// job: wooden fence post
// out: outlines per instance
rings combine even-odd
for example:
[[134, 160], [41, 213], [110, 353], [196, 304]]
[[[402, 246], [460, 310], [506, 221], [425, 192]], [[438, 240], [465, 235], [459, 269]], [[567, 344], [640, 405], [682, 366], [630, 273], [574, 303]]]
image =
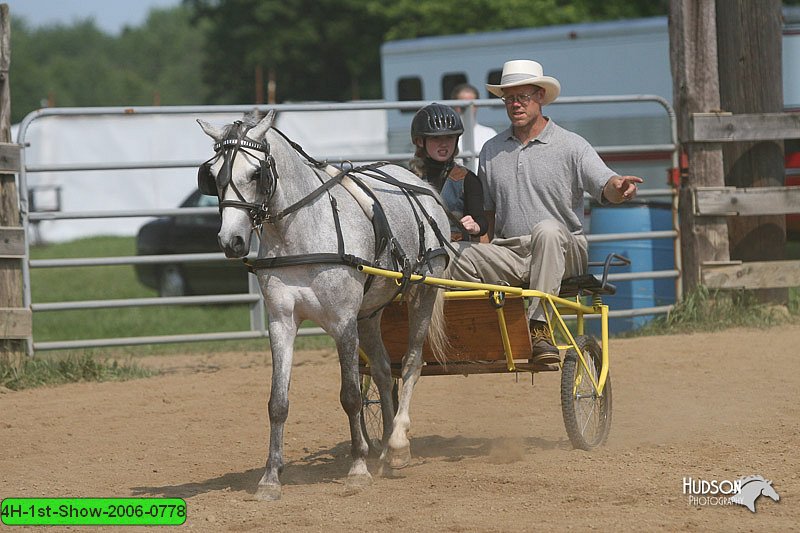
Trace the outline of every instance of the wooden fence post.
[[678, 141], [688, 158], [688, 174], [682, 178], [679, 195], [679, 207], [683, 287], [685, 294], [701, 284], [701, 267], [703, 263], [729, 260], [727, 223], [724, 217], [696, 217], [693, 208], [693, 192], [696, 187], [724, 185], [722, 150], [720, 143], [690, 143], [691, 114], [712, 112], [720, 109], [716, 31], [715, 0], [670, 0], [669, 13], [670, 58], [673, 81], [673, 104], [677, 114], [678, 130]]
[[[30, 312], [22, 309], [23, 294], [21, 261], [19, 256], [20, 244], [24, 247], [20, 216], [18, 192], [14, 174], [3, 168], [0, 172], [0, 359], [18, 365], [25, 351], [24, 339], [20, 338], [24, 332], [30, 328]], [[10, 118], [10, 88], [9, 78], [10, 56], [10, 12], [7, 4], [0, 4], [0, 142], [7, 143], [11, 141]]]
[[[781, 113], [783, 109], [782, 62], [782, 13], [780, 0], [728, 0], [718, 3], [716, 8], [720, 93], [720, 101], [723, 109], [735, 115], [753, 113]], [[723, 145], [725, 184], [739, 188], [784, 186], [784, 140], [771, 139], [751, 142], [728, 142]], [[728, 219], [729, 245], [731, 259], [745, 261], [779, 261], [785, 259], [786, 232], [784, 215], [760, 215], [756, 216], [733, 216]], [[760, 301], [786, 305], [788, 299], [788, 288], [758, 289], [753, 291]]]

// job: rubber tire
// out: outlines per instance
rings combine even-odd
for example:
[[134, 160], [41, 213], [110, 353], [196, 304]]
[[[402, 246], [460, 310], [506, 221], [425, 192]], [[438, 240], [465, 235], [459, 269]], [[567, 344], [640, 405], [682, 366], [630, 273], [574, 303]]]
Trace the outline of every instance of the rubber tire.
[[160, 297], [167, 297], [184, 296], [188, 294], [187, 285], [181, 270], [177, 265], [166, 265], [159, 269], [158, 278], [158, 292]]
[[[379, 393], [377, 387], [369, 374], [363, 374], [361, 386], [362, 394], [361, 426], [364, 436], [368, 443], [371, 455], [376, 457], [380, 455], [383, 449], [382, 445], [383, 425]], [[393, 379], [392, 396], [394, 407], [394, 413], [396, 414], [398, 407], [399, 394], [398, 387], [398, 379]]]
[[[586, 376], [586, 370], [579, 361], [574, 348], [567, 351], [562, 369], [561, 382], [561, 402], [563, 419], [569, 439], [575, 448], [589, 451], [605, 443], [610, 431], [612, 415], [612, 398], [611, 375], [607, 376], [602, 398], [586, 398], [579, 400], [573, 392], [578, 382], [575, 380]], [[602, 351], [596, 340], [590, 336], [580, 336], [575, 339], [577, 345], [588, 361], [590, 357], [594, 364], [595, 380], [599, 375], [602, 363]], [[587, 406], [591, 408], [593, 413], [597, 413], [596, 424], [591, 428], [585, 423], [588, 418], [585, 414]], [[589, 379], [580, 379], [582, 385], [581, 389], [584, 393], [593, 391], [594, 387]]]

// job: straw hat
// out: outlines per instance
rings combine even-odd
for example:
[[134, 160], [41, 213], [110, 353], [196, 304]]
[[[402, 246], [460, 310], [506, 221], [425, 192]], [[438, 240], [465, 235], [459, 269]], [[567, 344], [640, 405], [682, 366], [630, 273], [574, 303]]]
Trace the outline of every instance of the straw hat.
[[514, 60], [504, 63], [500, 83], [497, 85], [487, 84], [486, 87], [489, 92], [499, 97], [503, 97], [503, 89], [511, 87], [526, 85], [535, 85], [545, 89], [545, 96], [542, 102], [542, 106], [548, 104], [556, 100], [560, 93], [561, 86], [559, 81], [552, 77], [543, 75], [543, 68], [538, 62], [530, 60]]

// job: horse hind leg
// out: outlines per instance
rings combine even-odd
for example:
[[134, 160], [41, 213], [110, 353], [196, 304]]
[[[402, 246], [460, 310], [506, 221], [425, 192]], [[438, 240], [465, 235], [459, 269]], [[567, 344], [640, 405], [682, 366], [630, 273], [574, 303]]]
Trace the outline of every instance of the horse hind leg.
[[369, 449], [361, 427], [361, 415], [362, 401], [360, 383], [360, 375], [358, 369], [358, 337], [355, 317], [353, 323], [345, 328], [342, 334], [337, 336], [336, 341], [340, 361], [341, 379], [340, 402], [348, 417], [351, 437], [351, 453], [353, 462], [345, 483], [345, 490], [349, 495], [360, 491], [372, 483], [372, 477], [368, 471], [366, 459], [368, 455]]
[[382, 340], [380, 328], [381, 314], [377, 316], [359, 321], [359, 340], [361, 348], [367, 355], [369, 359], [370, 373], [380, 395], [383, 432], [381, 436], [380, 475], [382, 473], [388, 446], [387, 444], [392, 431], [396, 409], [392, 395], [393, 383], [391, 374], [390, 359]]

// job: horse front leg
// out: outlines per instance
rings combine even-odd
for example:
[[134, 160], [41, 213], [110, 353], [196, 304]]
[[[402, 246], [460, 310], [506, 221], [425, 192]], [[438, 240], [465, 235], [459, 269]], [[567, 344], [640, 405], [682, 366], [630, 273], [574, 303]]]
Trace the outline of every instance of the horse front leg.
[[410, 443], [408, 436], [411, 427], [410, 414], [410, 406], [415, 386], [420, 376], [423, 363], [422, 351], [424, 342], [428, 334], [435, 297], [435, 289], [424, 287], [416, 287], [416, 298], [409, 294], [408, 318], [409, 322], [409, 345], [408, 350], [403, 360], [402, 375], [402, 386], [400, 390], [398, 410], [395, 416], [392, 433], [388, 441], [388, 447], [384, 452], [386, 461], [392, 469], [399, 469], [408, 466], [411, 458]]
[[368, 445], [362, 431], [360, 419], [361, 415], [362, 401], [360, 383], [360, 375], [358, 369], [358, 335], [355, 316], [351, 323], [345, 325], [342, 331], [336, 337], [337, 350], [339, 354], [341, 377], [340, 402], [348, 417], [351, 437], [351, 453], [353, 462], [346, 481], [346, 492], [351, 493], [357, 492], [371, 484], [372, 478], [368, 470], [366, 460], [369, 450]]
[[270, 339], [273, 367], [270, 398], [268, 408], [270, 422], [270, 431], [269, 452], [265, 471], [258, 485], [255, 496], [259, 500], [277, 500], [281, 498], [281, 485], [279, 477], [283, 470], [284, 464], [283, 456], [284, 432], [284, 427], [288, 416], [289, 400], [288, 394], [291, 375], [293, 352], [293, 345], [296, 334], [296, 326], [292, 323], [283, 323], [270, 321]]

